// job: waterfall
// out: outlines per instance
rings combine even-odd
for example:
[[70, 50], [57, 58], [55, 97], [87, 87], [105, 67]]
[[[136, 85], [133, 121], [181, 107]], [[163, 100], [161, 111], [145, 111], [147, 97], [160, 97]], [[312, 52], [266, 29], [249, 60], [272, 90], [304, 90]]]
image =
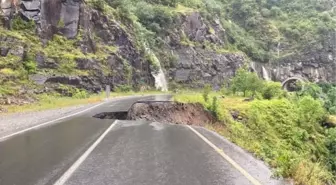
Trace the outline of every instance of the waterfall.
[[164, 72], [163, 71], [161, 67], [161, 64], [159, 67], [159, 70], [157, 74], [153, 74], [152, 72], [152, 74], [155, 80], [155, 86], [157, 89], [161, 89], [161, 91], [168, 91], [168, 87]]
[[269, 81], [271, 80], [269, 76], [267, 71], [263, 65], [262, 68], [262, 75], [264, 79], [264, 80]]
[[159, 68], [158, 69], [157, 71], [151, 70], [152, 71], [151, 73], [153, 76], [155, 80], [155, 85], [156, 89], [160, 89], [162, 91], [168, 91], [168, 84], [165, 75], [163, 71], [159, 60], [153, 52], [149, 48], [145, 46], [147, 55], [149, 55], [152, 61], [155, 68]]

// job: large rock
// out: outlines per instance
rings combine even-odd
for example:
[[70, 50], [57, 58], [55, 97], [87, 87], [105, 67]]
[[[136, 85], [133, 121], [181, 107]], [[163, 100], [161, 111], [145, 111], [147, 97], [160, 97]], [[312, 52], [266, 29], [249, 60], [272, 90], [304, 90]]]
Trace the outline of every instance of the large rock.
[[44, 82], [49, 83], [57, 83], [71, 85], [76, 86], [81, 85], [82, 81], [80, 77], [76, 76], [53, 76], [51, 77], [50, 77]]
[[80, 6], [81, 0], [63, 0], [62, 5], [60, 18], [61, 16], [61, 21], [63, 21], [64, 25], [64, 26], [61, 30], [61, 31], [65, 37], [66, 36], [68, 38], [73, 38], [77, 35], [78, 31], [79, 22]]
[[57, 33], [59, 30], [66, 38], [73, 38], [77, 35], [78, 31], [79, 22], [80, 8], [82, 0], [41, 0], [41, 28], [42, 28], [41, 35], [47, 38], [51, 38], [53, 34]]
[[215, 52], [209, 50], [205, 50], [201, 48], [197, 48], [183, 47], [176, 52], [178, 55], [179, 60], [177, 63], [176, 68], [170, 69], [170, 75], [175, 82], [181, 82], [185, 85], [192, 87], [201, 87], [205, 84], [211, 84], [215, 87], [219, 87], [223, 85], [224, 81], [229, 79], [233, 77], [236, 70], [244, 64], [245, 60], [242, 55], [234, 54], [219, 54]]
[[0, 3], [0, 7], [2, 11], [1, 12], [4, 17], [9, 17], [11, 15], [12, 7], [11, 0], [1, 0]]
[[37, 53], [36, 56], [35, 60], [37, 61], [38, 68], [43, 69], [56, 69], [60, 66], [59, 65], [55, 59], [46, 57], [42, 54], [41, 53]]

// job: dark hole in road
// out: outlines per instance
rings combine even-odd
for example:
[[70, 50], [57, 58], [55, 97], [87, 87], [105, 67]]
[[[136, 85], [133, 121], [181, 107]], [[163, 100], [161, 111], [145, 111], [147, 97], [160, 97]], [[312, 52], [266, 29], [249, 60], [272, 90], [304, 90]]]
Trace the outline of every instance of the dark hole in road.
[[121, 112], [104, 112], [97, 114], [93, 116], [94, 118], [105, 119], [111, 119], [126, 120], [127, 118], [128, 113], [127, 111], [123, 111]]
[[118, 112], [104, 112], [93, 116], [93, 117], [103, 119], [133, 120], [142, 120], [165, 123], [170, 123], [192, 125], [198, 125], [202, 126], [208, 123], [212, 123], [217, 122], [216, 118], [208, 111], [204, 109], [203, 105], [196, 103], [186, 103], [172, 102], [168, 101], [166, 102], [150, 101], [145, 102], [137, 102], [131, 106], [131, 107], [128, 111]]

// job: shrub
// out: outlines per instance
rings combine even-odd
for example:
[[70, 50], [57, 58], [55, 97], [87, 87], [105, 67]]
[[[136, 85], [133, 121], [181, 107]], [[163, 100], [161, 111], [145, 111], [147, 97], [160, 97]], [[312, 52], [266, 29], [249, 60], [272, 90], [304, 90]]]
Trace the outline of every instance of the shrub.
[[231, 89], [233, 93], [239, 92], [243, 92], [244, 96], [246, 96], [248, 92], [252, 92], [252, 93], [254, 96], [257, 90], [262, 88], [263, 84], [263, 82], [262, 80], [258, 78], [257, 74], [250, 72], [245, 69], [242, 68], [238, 70], [237, 73], [231, 82]]
[[272, 81], [264, 83], [264, 85], [261, 91], [262, 96], [264, 99], [268, 99], [269, 100], [273, 98], [281, 97], [283, 94], [284, 93], [282, 89], [281, 83], [277, 82], [270, 82]]
[[300, 96], [310, 96], [314, 98], [315, 99], [323, 99], [325, 95], [324, 94], [321, 87], [314, 83], [307, 83], [302, 85], [304, 86], [304, 87], [302, 91], [300, 92], [299, 93]]
[[218, 119], [217, 115], [218, 111], [218, 100], [216, 96], [214, 96], [212, 100], [212, 104], [211, 105], [210, 110]]
[[36, 62], [32, 60], [27, 60], [29, 61], [25, 61], [23, 64], [25, 70], [30, 74], [36, 73], [37, 69], [37, 64]]
[[326, 112], [321, 102], [318, 100], [313, 99], [311, 96], [305, 96], [298, 101], [298, 109], [300, 112], [300, 119], [299, 123], [300, 127], [304, 128], [308, 133], [312, 133], [317, 131], [321, 131], [321, 127], [320, 124], [326, 117]]
[[328, 149], [330, 152], [328, 159], [328, 161], [327, 161], [331, 169], [334, 173], [336, 176], [336, 128], [332, 128], [334, 129], [329, 129], [327, 130], [327, 134], [326, 145]]
[[98, 10], [103, 11], [105, 10], [105, 4], [104, 0], [94, 0], [91, 2], [94, 8]]
[[31, 30], [35, 29], [36, 26], [34, 21], [33, 20], [27, 21], [23, 20], [20, 16], [15, 16], [13, 20], [12, 21], [12, 29], [17, 30]]
[[208, 102], [209, 98], [209, 95], [212, 89], [211, 85], [210, 84], [206, 84], [203, 89], [203, 94], [202, 95], [205, 102]]
[[335, 114], [336, 114], [336, 87], [332, 87], [328, 90], [327, 95], [328, 98], [326, 102], [325, 100], [325, 108], [330, 112], [328, 113]]
[[71, 97], [79, 99], [84, 99], [89, 97], [89, 93], [88, 95], [87, 91], [78, 89], [75, 89], [73, 93], [73, 96]]
[[280, 16], [282, 13], [280, 8], [275, 6], [273, 6], [270, 11], [271, 11], [271, 16], [276, 17]]
[[113, 89], [115, 90], [113, 91], [118, 92], [130, 92], [132, 90], [132, 86], [128, 85], [119, 85]]

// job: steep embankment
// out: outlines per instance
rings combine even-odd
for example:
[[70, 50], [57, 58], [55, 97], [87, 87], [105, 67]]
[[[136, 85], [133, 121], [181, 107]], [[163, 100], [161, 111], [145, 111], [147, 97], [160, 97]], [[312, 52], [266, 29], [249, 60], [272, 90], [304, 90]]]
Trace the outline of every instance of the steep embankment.
[[[166, 46], [159, 47], [150, 42], [160, 42], [159, 38], [154, 39], [154, 35], [132, 16], [124, 14], [124, 10], [110, 6], [103, 1], [84, 2], [80, 1], [61, 1], [35, 0], [33, 1], [25, 1], [17, 8], [19, 12], [13, 15], [14, 8], [6, 8], [12, 6], [9, 1], [3, 1], [1, 6], [4, 11], [3, 24], [0, 29], [1, 49], [0, 66], [2, 103], [13, 103], [6, 98], [15, 96], [18, 103], [33, 101], [30, 97], [34, 94], [58, 92], [64, 95], [73, 96], [82, 89], [92, 92], [98, 92], [106, 85], [111, 85], [115, 90], [146, 89], [156, 86], [163, 89], [167, 89], [163, 72], [168, 76], [170, 81], [180, 81], [193, 80], [193, 84], [214, 83], [219, 86], [223, 81], [224, 77], [231, 76], [234, 72], [243, 62], [243, 56], [235, 54], [220, 54], [205, 48], [197, 47], [188, 39], [197, 35], [197, 39], [208, 40], [213, 39], [213, 42], [221, 42], [216, 34], [209, 34], [210, 24], [206, 25], [202, 22], [200, 14], [191, 9], [186, 12], [177, 8], [170, 8], [178, 22], [172, 24], [177, 28], [169, 30], [177, 32], [169, 34], [169, 38], [174, 39]], [[204, 30], [202, 34], [198, 32], [200, 27]], [[165, 69], [161, 71], [160, 66], [161, 64]], [[186, 58], [180, 60], [178, 55]], [[183, 32], [183, 39], [180, 32]], [[170, 45], [175, 45], [172, 49]]]
[[165, 90], [168, 82], [173, 89], [179, 86], [200, 87], [208, 83], [218, 88], [234, 75], [235, 71], [250, 59], [256, 62], [250, 67], [265, 78], [282, 81], [291, 76], [301, 76], [314, 81], [328, 81], [335, 82], [334, 76], [335, 48], [334, 36], [331, 32], [335, 23], [331, 9], [333, 1], [325, 0], [319, 3], [300, 0], [296, 2], [287, 1], [223, 1], [179, 0], [175, 1], [153, 0], [92, 0], [88, 1], [76, 0], [23, 0], [13, 5], [11, 0], [1, 0], [2, 22], [0, 29], [0, 74], [1, 78], [0, 85], [1, 103], [9, 103], [7, 97], [20, 97], [19, 102], [29, 102], [34, 94], [47, 93], [58, 93], [69, 96], [73, 96], [83, 91], [98, 92], [108, 84], [115, 90], [144, 90], [155, 86]]

